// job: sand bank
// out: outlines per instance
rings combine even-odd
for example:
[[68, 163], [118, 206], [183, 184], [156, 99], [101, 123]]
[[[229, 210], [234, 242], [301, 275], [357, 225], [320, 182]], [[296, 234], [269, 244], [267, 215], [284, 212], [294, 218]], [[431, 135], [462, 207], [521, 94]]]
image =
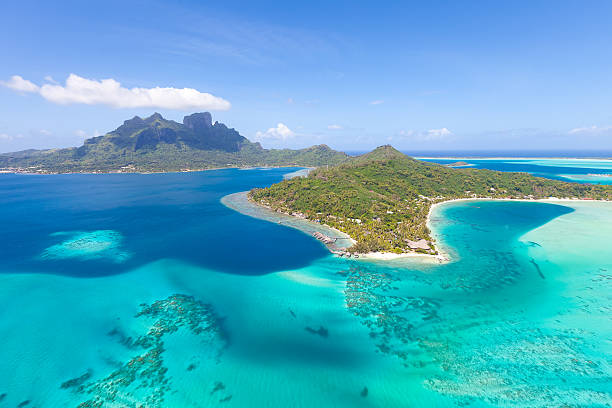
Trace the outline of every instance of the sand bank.
[[324, 245], [332, 252], [337, 252], [342, 251], [356, 243], [350, 236], [341, 231], [327, 225], [318, 223], [305, 219], [278, 212], [264, 206], [255, 203], [249, 200], [247, 195], [247, 191], [226, 195], [221, 199], [221, 203], [227, 207], [232, 209], [245, 215], [294, 228], [312, 236], [317, 232], [335, 240], [335, 242]]

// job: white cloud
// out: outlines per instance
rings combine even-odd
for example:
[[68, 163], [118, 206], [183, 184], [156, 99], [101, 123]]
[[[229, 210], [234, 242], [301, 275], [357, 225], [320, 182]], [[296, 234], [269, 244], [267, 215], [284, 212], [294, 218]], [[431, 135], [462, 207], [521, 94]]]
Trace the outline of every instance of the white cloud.
[[275, 128], [270, 128], [264, 132], [258, 131], [255, 136], [256, 140], [263, 140], [267, 139], [280, 140], [286, 140], [294, 137], [295, 133], [291, 130], [283, 123], [279, 123]]
[[335, 124], [332, 124], [327, 126], [327, 128], [330, 130], [340, 130], [344, 128], [340, 125]]
[[24, 135], [20, 134], [15, 135], [15, 136], [4, 133], [0, 133], [0, 140], [5, 141], [14, 141], [12, 140], [23, 138], [23, 136]]
[[21, 92], [39, 92], [40, 88], [35, 84], [30, 81], [25, 79], [18, 75], [14, 75], [7, 81], [0, 81], [0, 85], [4, 86], [13, 90]]
[[50, 83], [45, 84], [40, 87], [18, 76], [13, 76], [10, 81], [1, 83], [12, 89], [28, 92], [37, 92], [46, 99], [52, 102], [60, 104], [80, 104], [95, 105], [99, 104], [111, 106], [117, 108], [155, 108], [185, 110], [197, 109], [212, 110], [227, 110], [232, 106], [229, 102], [219, 97], [190, 88], [172, 88], [168, 87], [142, 88], [133, 88], [129, 89], [121, 86], [119, 82], [113, 79], [93, 80], [70, 74], [64, 86]]
[[379, 105], [384, 103], [384, 101], [382, 100], [375, 100], [370, 102], [370, 105]]
[[55, 84], [58, 84], [57, 80], [56, 82], [55, 80], [52, 76], [48, 75], [44, 77], [45, 81]]
[[453, 135], [453, 134], [449, 129], [445, 128], [440, 128], [442, 129], [431, 129], [427, 131], [423, 134], [424, 139], [429, 140], [433, 140], [442, 139]]
[[85, 139], [86, 137], [87, 139], [88, 135], [86, 131], [79, 129], [74, 132], [76, 136], [80, 137]]
[[594, 125], [590, 127], [584, 127], [571, 129], [568, 133], [571, 134], [596, 134], [606, 132], [612, 130], [612, 126], [599, 127]]
[[405, 130], [401, 130], [397, 132], [394, 136], [389, 136], [386, 140], [402, 140], [423, 141], [440, 140], [448, 138], [455, 135], [449, 129], [445, 128], [439, 129], [432, 129], [424, 131]]
[[49, 136], [52, 135], [52, 132], [46, 129], [43, 129], [39, 130], [39, 133], [45, 136]]
[[93, 137], [101, 135], [99, 134], [101, 133], [97, 130], [96, 129], [93, 133], [89, 133], [81, 129], [79, 129], [74, 132], [74, 134], [77, 136], [83, 139], [87, 139]]

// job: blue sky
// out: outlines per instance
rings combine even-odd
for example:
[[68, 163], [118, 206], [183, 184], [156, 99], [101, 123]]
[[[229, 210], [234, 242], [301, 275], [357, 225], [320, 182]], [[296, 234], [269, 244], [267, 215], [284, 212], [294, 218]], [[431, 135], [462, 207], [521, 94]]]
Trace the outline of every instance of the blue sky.
[[[612, 149], [612, 1], [515, 1], [341, 2], [227, 1], [129, 2], [103, 1], [41, 2], [19, 1], [3, 5], [0, 15], [0, 108], [0, 151], [80, 145], [84, 138], [110, 131], [134, 115], [147, 116], [158, 110], [166, 117], [180, 121], [185, 114], [210, 109], [214, 117], [267, 147], [300, 147], [322, 143], [344, 150], [366, 150], [388, 142], [403, 150], [534, 149]], [[155, 93], [155, 87], [169, 88]]]

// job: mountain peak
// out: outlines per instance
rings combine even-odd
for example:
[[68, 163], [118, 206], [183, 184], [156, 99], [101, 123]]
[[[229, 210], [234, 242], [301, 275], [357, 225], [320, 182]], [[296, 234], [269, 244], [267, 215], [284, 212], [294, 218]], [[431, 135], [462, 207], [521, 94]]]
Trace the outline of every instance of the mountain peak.
[[10, 154], [0, 154], [0, 170], [10, 168], [37, 169], [41, 172], [70, 172], [87, 171], [104, 172], [127, 171], [176, 171], [186, 169], [201, 169], [215, 167], [278, 165], [313, 167], [317, 166], [338, 164], [349, 160], [345, 153], [335, 151], [324, 145], [297, 150], [286, 149], [274, 150], [265, 149], [258, 143], [251, 142], [234, 129], [218, 122], [213, 127], [211, 113], [201, 112], [186, 116], [182, 124], [165, 118], [157, 112], [144, 119], [138, 116], [126, 120], [118, 128], [103, 135], [87, 139], [81, 147], [40, 151], [27, 151]]
[[144, 122], [144, 120], [140, 117], [136, 115], [131, 119], [126, 120], [124, 121], [124, 125], [130, 125], [143, 124]]
[[163, 116], [160, 113], [156, 112], [150, 116], [144, 120], [146, 121], [144, 122], [152, 122], [156, 120], [164, 120]]
[[375, 161], [383, 161], [396, 159], [400, 159], [404, 160], [408, 158], [407, 156], [396, 149], [390, 145], [384, 145], [378, 147], [372, 151], [368, 153], [356, 157], [351, 161], [358, 164], [370, 162]]
[[387, 145], [382, 145], [378, 147], [371, 152], [370, 153], [378, 152], [380, 153], [396, 155], [403, 155], [403, 153], [402, 153], [389, 144], [385, 144]]
[[195, 113], [184, 117], [183, 122], [184, 125], [189, 128], [195, 130], [203, 128], [212, 128], [212, 115], [208, 112], [201, 112], [199, 113]]

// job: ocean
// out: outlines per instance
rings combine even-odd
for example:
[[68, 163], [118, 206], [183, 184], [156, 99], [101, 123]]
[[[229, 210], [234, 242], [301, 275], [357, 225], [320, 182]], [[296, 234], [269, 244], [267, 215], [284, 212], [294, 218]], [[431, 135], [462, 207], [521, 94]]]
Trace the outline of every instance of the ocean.
[[438, 158], [428, 157], [421, 160], [447, 165], [458, 163], [467, 163], [459, 167], [467, 167], [481, 169], [485, 169], [508, 172], [526, 172], [538, 177], [571, 182], [598, 184], [612, 184], [612, 159], [600, 159], [574, 158], [570, 159], [532, 158], [514, 158], [510, 157], [500, 158]]
[[489, 407], [612, 406], [612, 258], [608, 242], [612, 232], [612, 204], [596, 202], [562, 202], [556, 203], [493, 201], [453, 202], [437, 206], [430, 221], [435, 237], [453, 261], [443, 264], [410, 260], [390, 262], [353, 260], [332, 257], [324, 246], [309, 235], [280, 223], [251, 218], [227, 207], [220, 201], [229, 194], [276, 183], [295, 168], [238, 170], [234, 169], [172, 174], [58, 175], [54, 176], [0, 174], [0, 297], [2, 304], [0, 323], [0, 407], [432, 407]]

